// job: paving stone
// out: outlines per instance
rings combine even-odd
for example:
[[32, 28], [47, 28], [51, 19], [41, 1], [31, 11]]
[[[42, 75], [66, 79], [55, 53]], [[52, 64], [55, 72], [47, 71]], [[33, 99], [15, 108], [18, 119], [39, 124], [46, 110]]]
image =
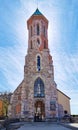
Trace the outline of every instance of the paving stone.
[[25, 129], [30, 130], [72, 130], [69, 128], [67, 128], [61, 125], [57, 124], [47, 123], [43, 123], [39, 122], [37, 123], [33, 123], [23, 124], [25, 125], [16, 130], [27, 130]]

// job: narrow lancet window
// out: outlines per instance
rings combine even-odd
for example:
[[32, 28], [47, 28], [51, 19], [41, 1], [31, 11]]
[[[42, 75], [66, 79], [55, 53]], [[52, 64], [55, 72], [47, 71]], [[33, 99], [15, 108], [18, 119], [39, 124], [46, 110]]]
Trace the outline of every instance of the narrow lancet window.
[[32, 49], [33, 49], [32, 42], [31, 40], [30, 47]]
[[38, 25], [37, 23], [37, 35], [41, 34], [40, 33], [39, 23]]
[[31, 27], [31, 33], [30, 31], [32, 37], [32, 25]]
[[45, 25], [43, 29], [44, 35], [45, 36], [46, 36]]
[[41, 60], [40, 62], [40, 56], [37, 56], [37, 70], [40, 71], [41, 69], [41, 62], [40, 64]]
[[41, 40], [37, 39], [37, 44], [40, 45], [40, 41]]
[[47, 48], [46, 43], [46, 41], [44, 41], [44, 49], [46, 49]]

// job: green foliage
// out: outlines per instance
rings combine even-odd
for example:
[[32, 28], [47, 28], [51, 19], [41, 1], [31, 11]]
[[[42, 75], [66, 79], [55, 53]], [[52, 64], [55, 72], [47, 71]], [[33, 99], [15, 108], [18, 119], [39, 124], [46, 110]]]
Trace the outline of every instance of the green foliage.
[[8, 112], [8, 107], [9, 103], [8, 100], [4, 99], [6, 100], [3, 100], [3, 112], [4, 116], [7, 116]]
[[2, 105], [3, 103], [2, 108], [2, 115], [0, 116], [4, 117], [7, 117], [8, 115], [8, 106], [10, 102], [10, 98], [12, 94], [13, 93], [8, 93], [4, 92], [6, 93], [0, 93], [0, 97], [2, 101]]

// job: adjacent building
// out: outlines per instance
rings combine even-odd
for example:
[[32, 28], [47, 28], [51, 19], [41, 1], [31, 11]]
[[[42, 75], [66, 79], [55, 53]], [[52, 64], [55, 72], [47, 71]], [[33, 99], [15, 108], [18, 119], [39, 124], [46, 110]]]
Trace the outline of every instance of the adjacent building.
[[0, 118], [2, 118], [8, 116], [8, 105], [9, 107], [10, 100], [12, 93], [0, 93]]

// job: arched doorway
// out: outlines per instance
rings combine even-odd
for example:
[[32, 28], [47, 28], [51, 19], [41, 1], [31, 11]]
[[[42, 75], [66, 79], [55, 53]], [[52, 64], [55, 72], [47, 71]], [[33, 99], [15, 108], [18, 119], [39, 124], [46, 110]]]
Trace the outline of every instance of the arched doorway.
[[35, 121], [43, 121], [45, 117], [45, 104], [43, 103], [44, 102], [39, 100], [35, 102], [37, 103], [34, 104], [35, 109], [34, 120]]

